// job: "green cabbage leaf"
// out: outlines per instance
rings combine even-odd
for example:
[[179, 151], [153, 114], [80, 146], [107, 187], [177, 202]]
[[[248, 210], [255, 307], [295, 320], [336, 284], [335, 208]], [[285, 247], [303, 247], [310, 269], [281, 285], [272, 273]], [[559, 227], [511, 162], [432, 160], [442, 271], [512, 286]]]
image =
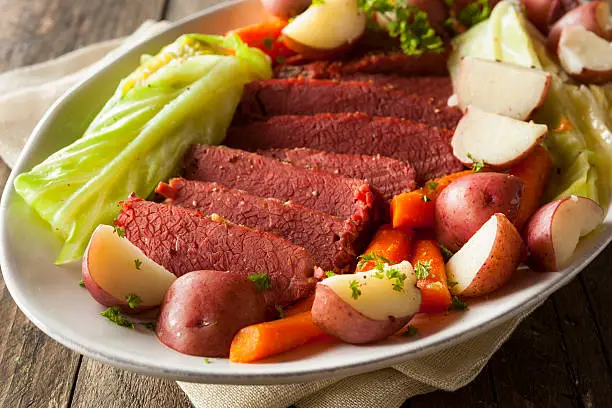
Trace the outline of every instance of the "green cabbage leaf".
[[183, 156], [192, 143], [218, 144], [222, 141], [241, 96], [245, 84], [256, 79], [268, 79], [272, 75], [270, 61], [261, 51], [247, 46], [235, 36], [224, 37], [190, 34], [181, 36], [154, 56], [143, 58], [143, 64], [119, 83], [116, 91], [92, 122], [82, 137], [49, 157], [30, 171], [17, 176], [14, 185], [17, 192], [64, 240], [64, 245], [56, 262], [61, 264], [77, 259], [82, 255], [95, 227], [100, 224], [110, 224], [118, 212], [118, 203], [133, 192], [145, 197], [151, 194], [159, 181], [166, 179], [176, 172]]

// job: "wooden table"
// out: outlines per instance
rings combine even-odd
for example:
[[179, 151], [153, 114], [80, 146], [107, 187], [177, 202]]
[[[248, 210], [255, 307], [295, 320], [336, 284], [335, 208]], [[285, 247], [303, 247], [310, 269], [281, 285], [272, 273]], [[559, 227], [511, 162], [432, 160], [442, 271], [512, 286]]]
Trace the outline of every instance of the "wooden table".
[[[572, 283], [558, 292], [520, 326], [510, 339], [497, 353], [473, 383], [454, 393], [438, 392], [414, 398], [406, 402], [405, 407], [612, 407], [612, 320], [606, 314], [612, 312], [612, 248], [608, 249]], [[135, 407], [139, 408], [190, 407], [190, 403], [174, 382], [135, 374], [115, 368], [82, 356], [53, 341], [29, 322], [17, 308], [0, 277], [0, 407], [81, 407], [85, 408]], [[0, 0], [0, 72], [53, 58], [79, 47], [95, 42], [129, 34], [145, 19], [177, 19], [210, 5], [213, 0]], [[9, 173], [8, 167], [0, 161], [0, 192], [4, 186]]]

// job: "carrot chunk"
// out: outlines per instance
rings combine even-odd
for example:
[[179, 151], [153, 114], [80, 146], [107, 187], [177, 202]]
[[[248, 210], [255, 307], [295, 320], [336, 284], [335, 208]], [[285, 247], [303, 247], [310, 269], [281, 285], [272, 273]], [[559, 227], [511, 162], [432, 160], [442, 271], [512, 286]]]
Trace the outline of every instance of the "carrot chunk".
[[287, 317], [291, 316], [311, 310], [314, 301], [315, 295], [311, 295], [310, 297], [302, 299], [292, 305], [288, 307], [284, 310], [284, 316]]
[[285, 45], [280, 39], [282, 29], [287, 25], [286, 21], [279, 19], [270, 19], [272, 20], [262, 22], [233, 30], [227, 34], [236, 34], [243, 42], [252, 47], [258, 48], [271, 57], [274, 62], [281, 62], [280, 60], [296, 54]]
[[471, 173], [471, 171], [462, 171], [445, 176], [426, 182], [422, 188], [414, 191], [400, 194], [394, 197], [391, 202], [391, 216], [393, 228], [433, 228], [435, 225], [435, 202], [440, 193], [451, 183], [459, 178]]
[[524, 188], [519, 208], [517, 220], [515, 225], [520, 232], [527, 221], [541, 205], [542, 196], [548, 182], [552, 165], [552, 160], [548, 150], [539, 144], [529, 155], [514, 166], [509, 169], [509, 173], [522, 179], [524, 183]]
[[248, 363], [276, 355], [298, 347], [310, 341], [327, 335], [312, 323], [311, 313], [307, 311], [288, 317], [277, 320], [257, 324], [245, 327], [238, 332], [234, 337], [230, 349], [230, 362]]
[[438, 244], [435, 240], [416, 240], [413, 245], [413, 249], [412, 264], [418, 277], [417, 286], [421, 291], [422, 297], [420, 312], [430, 313], [434, 313], [446, 311], [450, 306], [452, 299], [449, 291], [443, 255]]
[[[396, 264], [409, 259], [411, 254], [412, 232], [409, 230], [393, 228], [391, 225], [382, 225], [377, 231], [364, 254], [375, 255], [386, 259], [392, 264]], [[357, 267], [356, 272], [369, 271], [377, 265], [375, 259], [370, 261], [362, 262]]]

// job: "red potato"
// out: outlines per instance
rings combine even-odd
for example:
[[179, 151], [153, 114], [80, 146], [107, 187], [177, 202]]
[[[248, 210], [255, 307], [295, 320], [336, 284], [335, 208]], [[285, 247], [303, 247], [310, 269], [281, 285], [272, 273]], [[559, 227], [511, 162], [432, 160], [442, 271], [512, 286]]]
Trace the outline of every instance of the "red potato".
[[482, 226], [458, 252], [452, 256], [446, 265], [448, 280], [457, 283], [449, 289], [455, 295], [459, 295], [463, 297], [477, 297], [493, 292], [505, 284], [516, 270], [520, 263], [524, 249], [524, 244], [519, 233], [505, 215], [496, 212]]
[[[421, 300], [421, 294], [416, 285], [417, 277], [408, 261], [392, 266], [386, 266], [385, 271], [385, 276], [380, 279], [374, 276], [377, 270], [350, 275], [336, 275], [317, 284], [315, 299], [311, 310], [313, 323], [323, 331], [346, 342], [354, 344], [368, 343], [385, 339], [396, 332], [409, 322], [413, 315], [419, 311]], [[395, 270], [407, 277], [403, 282], [403, 288], [399, 291], [392, 289], [396, 279], [389, 279], [386, 273], [389, 269]]]
[[525, 122], [493, 113], [490, 113], [471, 105], [464, 116], [457, 125], [451, 143], [455, 157], [467, 165], [471, 165], [475, 161], [482, 161], [489, 168], [501, 170], [508, 168], [522, 160], [546, 137], [548, 129], [546, 125]]
[[366, 17], [359, 9], [356, 0], [326, 0], [325, 2], [311, 5], [306, 11], [295, 18], [282, 31], [283, 41], [287, 47], [309, 59], [326, 59], [348, 50], [365, 33], [366, 23]]
[[240, 276], [227, 272], [206, 270], [191, 272], [182, 276], [175, 281], [166, 294], [161, 307], [156, 329], [159, 340], [167, 346], [184, 354], [211, 357], [228, 357], [233, 336], [243, 327], [264, 321], [266, 317], [266, 305], [263, 296], [252, 282]]
[[[534, 111], [542, 105], [548, 94], [552, 75], [546, 72], [513, 64], [467, 56], [462, 58], [456, 86], [456, 93], [459, 107], [465, 112], [469, 106], [475, 107], [491, 113], [497, 114], [520, 120], [526, 120], [530, 118]], [[499, 94], [505, 96], [500, 98]]]
[[500, 173], [477, 173], [460, 178], [452, 183], [441, 193], [436, 202], [436, 232], [437, 240], [453, 252], [458, 251], [494, 213], [503, 213], [512, 223], [516, 220], [524, 186], [523, 181], [517, 177]]
[[260, 0], [265, 10], [272, 16], [285, 20], [292, 18], [300, 14], [310, 6], [312, 0]]
[[531, 218], [524, 231], [524, 237], [530, 252], [530, 260], [536, 268], [545, 271], [558, 271], [562, 269], [568, 264], [580, 238], [589, 233], [602, 223], [604, 216], [604, 211], [596, 202], [585, 197], [569, 196], [549, 203], [540, 208]]
[[552, 52], [556, 52], [557, 50], [561, 34], [564, 28], [570, 26], [582, 26], [587, 30], [608, 41], [612, 41], [612, 26], [610, 18], [610, 9], [609, 4], [605, 1], [593, 1], [581, 5], [566, 14], [554, 24], [548, 35], [547, 44], [549, 48]]
[[[100, 225], [95, 230], [85, 251], [82, 263], [82, 277], [86, 287], [94, 299], [103, 305], [110, 307], [117, 306], [125, 313], [137, 313], [160, 305], [167, 290], [176, 279], [175, 275], [145, 256], [141, 250], [125, 238], [119, 236], [120, 231], [108, 225]], [[133, 308], [129, 306], [126, 298], [130, 295], [136, 295], [140, 301], [139, 305]]]
[[526, 15], [529, 21], [544, 34], [547, 34], [552, 25], [562, 17], [567, 12], [579, 6], [579, 0], [520, 0], [524, 7]]
[[561, 35], [558, 48], [558, 56], [562, 67], [571, 77], [580, 82], [591, 84], [600, 84], [612, 81], [612, 43], [611, 43], [580, 26], [570, 26], [564, 28]]

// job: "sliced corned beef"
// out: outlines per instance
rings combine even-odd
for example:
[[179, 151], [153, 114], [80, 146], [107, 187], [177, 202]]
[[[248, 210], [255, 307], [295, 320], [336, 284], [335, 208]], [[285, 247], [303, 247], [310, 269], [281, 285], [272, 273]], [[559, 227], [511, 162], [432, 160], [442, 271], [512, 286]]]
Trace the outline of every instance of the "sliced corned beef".
[[325, 172], [308, 170], [281, 162], [275, 159], [236, 149], [205, 145], [193, 145], [184, 162], [185, 178], [203, 181], [217, 182], [232, 188], [241, 189], [258, 196], [275, 198], [284, 201], [291, 201], [342, 218], [352, 219], [369, 228], [377, 215], [375, 211], [380, 205], [378, 196], [365, 181], [343, 177]]
[[427, 99], [407, 94], [401, 91], [378, 86], [370, 82], [343, 82], [290, 79], [275, 79], [277, 80], [257, 81], [245, 85], [245, 90], [237, 114], [237, 123], [274, 116], [285, 115], [312, 115], [320, 113], [352, 113], [359, 112], [375, 116], [396, 117], [443, 128], [454, 129], [462, 116], [461, 110], [454, 108], [437, 106]]
[[181, 179], [172, 179], [169, 184], [160, 184], [157, 191], [167, 198], [165, 204], [176, 205], [201, 211], [206, 214], [217, 214], [237, 224], [260, 228], [283, 237], [294, 243], [303, 247], [313, 255], [316, 265], [326, 270], [332, 270], [338, 273], [344, 273], [350, 270], [356, 258], [365, 248], [368, 238], [356, 228], [357, 224], [350, 220], [343, 220], [337, 217], [293, 203], [270, 198], [263, 198], [249, 194], [242, 190], [227, 188], [221, 184]]
[[269, 307], [286, 305], [313, 292], [315, 283], [313, 276], [315, 266], [313, 258], [305, 249], [271, 233], [236, 225], [217, 216], [209, 217], [198, 211], [146, 201], [132, 195], [123, 204], [120, 215], [114, 223], [124, 229], [126, 237], [143, 251], [145, 255], [178, 276], [197, 270], [227, 270], [245, 277], [254, 274], [266, 273], [271, 281], [271, 288], [264, 291], [264, 296]]
[[271, 118], [266, 121], [231, 127], [224, 142], [229, 146], [249, 150], [304, 147], [344, 154], [377, 154], [408, 162], [416, 169], [418, 182], [423, 182], [429, 179], [462, 170], [464, 166], [454, 157], [450, 143], [452, 132], [442, 129], [393, 118], [382, 118], [359, 114], [322, 114], [313, 116], [280, 116]]
[[374, 156], [362, 155], [340, 154], [305, 148], [290, 149], [257, 150], [258, 154], [279, 159], [301, 167], [320, 170], [352, 178], [364, 180], [381, 193], [386, 200], [390, 200], [394, 195], [414, 189], [416, 185], [415, 181], [416, 175], [414, 168], [406, 162], [378, 155]]
[[366, 55], [349, 59], [332, 61], [320, 61], [309, 63], [292, 65], [286, 64], [277, 66], [275, 73], [278, 78], [330, 79], [338, 78], [343, 76], [357, 73], [380, 74], [390, 74], [410, 77], [415, 76], [448, 76], [447, 65], [448, 53], [426, 53], [422, 55], [407, 55], [402, 52], [373, 52]]

